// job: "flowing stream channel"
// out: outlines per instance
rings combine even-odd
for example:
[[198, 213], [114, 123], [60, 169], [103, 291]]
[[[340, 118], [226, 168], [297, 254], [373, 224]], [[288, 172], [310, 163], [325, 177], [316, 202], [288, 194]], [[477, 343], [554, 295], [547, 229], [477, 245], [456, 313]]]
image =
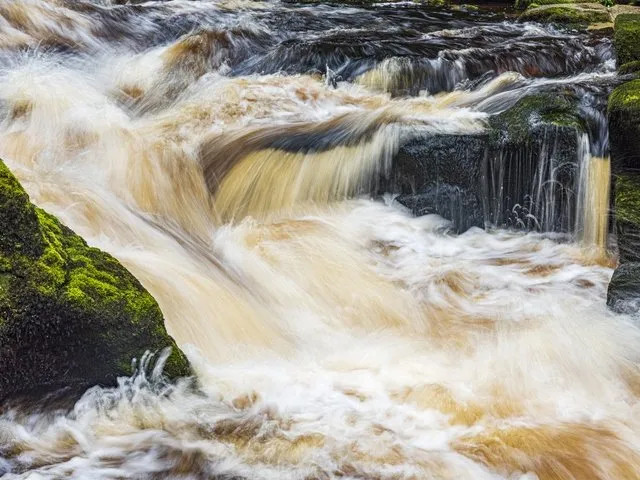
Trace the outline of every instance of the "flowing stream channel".
[[[230, 480], [427, 479], [615, 480], [640, 478], [640, 331], [631, 317], [609, 313], [604, 301], [615, 258], [607, 252], [609, 183], [605, 95], [615, 79], [611, 40], [545, 26], [509, 21], [494, 13], [432, 9], [412, 3], [356, 8], [242, 0], [118, 2], [107, 0], [6, 0], [0, 3], [0, 154], [37, 205], [54, 214], [88, 241], [118, 258], [156, 298], [166, 318], [167, 329], [189, 356], [197, 378], [168, 385], [157, 368], [120, 381], [118, 388], [90, 388], [70, 410], [9, 409], [0, 414], [0, 475], [4, 479], [226, 479]], [[533, 172], [527, 212], [518, 224], [505, 221], [500, 201], [501, 184], [492, 178], [485, 226], [456, 234], [448, 220], [436, 215], [415, 216], [382, 188], [407, 131], [459, 136], [483, 134], [489, 120], [527, 94], [561, 88], [575, 92], [590, 127], [577, 141], [575, 182], [561, 192], [569, 201], [553, 199], [556, 167], [550, 164]], [[489, 160], [498, 172], [504, 155]]]

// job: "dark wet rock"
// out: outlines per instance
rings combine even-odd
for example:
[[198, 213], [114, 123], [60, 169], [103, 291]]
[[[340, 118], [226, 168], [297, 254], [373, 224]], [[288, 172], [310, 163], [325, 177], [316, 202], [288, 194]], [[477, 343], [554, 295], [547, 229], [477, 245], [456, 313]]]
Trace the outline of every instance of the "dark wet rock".
[[612, 166], [614, 173], [629, 171], [640, 171], [640, 78], [619, 86], [612, 93], [609, 98], [608, 112], [611, 148]]
[[625, 313], [629, 314], [638, 312], [640, 309], [640, 263], [634, 262], [621, 264], [615, 271], [608, 287], [607, 304], [612, 310], [618, 313]]
[[622, 263], [631, 262], [640, 262], [640, 175], [634, 174], [617, 174], [614, 180], [615, 211], [617, 238], [620, 262]]
[[615, 20], [615, 26], [614, 43], [617, 55], [618, 65], [622, 65], [631, 62], [640, 61], [640, 14], [631, 14], [625, 13], [617, 16]]
[[530, 6], [519, 18], [520, 21], [530, 21], [544, 23], [556, 23], [565, 25], [574, 28], [586, 28], [592, 24], [607, 23], [611, 21], [611, 17], [606, 7], [598, 3], [564, 3], [560, 4], [555, 4], [536, 6]]
[[86, 244], [83, 239], [59, 222], [56, 218], [31, 204], [27, 194], [5, 165], [0, 162], [0, 398], [33, 390], [41, 391], [97, 384], [113, 384], [117, 376], [132, 374], [132, 358], [141, 358], [146, 349], [156, 351], [171, 346], [172, 352], [166, 363], [166, 373], [172, 377], [188, 375], [190, 371], [187, 360], [166, 331], [162, 314], [156, 302], [134, 277], [113, 257]]
[[546, 127], [568, 128], [575, 132], [576, 130], [585, 131], [585, 125], [576, 107], [575, 99], [569, 94], [564, 94], [560, 92], [555, 93], [531, 95], [523, 98], [510, 108], [504, 112], [491, 118], [490, 123], [492, 128], [493, 144], [499, 147], [517, 147], [524, 144], [533, 143], [539, 140], [540, 130]]
[[402, 194], [396, 199], [402, 204], [409, 208], [417, 215], [436, 213], [453, 221], [456, 230], [463, 231], [471, 227], [484, 225], [482, 205], [481, 182], [481, 172], [488, 143], [488, 136], [460, 135], [437, 135], [421, 134], [414, 137], [402, 145], [394, 162], [393, 185], [392, 191]]
[[580, 133], [587, 129], [579, 114], [573, 97], [559, 93], [533, 95], [523, 98], [506, 111], [490, 119], [492, 153], [487, 164], [486, 213], [487, 222], [493, 225], [535, 230], [570, 232], [574, 224], [573, 212], [576, 199], [576, 184], [578, 172]]
[[453, 221], [455, 230], [463, 231], [473, 226], [495, 225], [528, 230], [562, 231], [567, 232], [573, 229], [580, 133], [585, 131], [585, 125], [571, 100], [561, 95], [540, 94], [523, 98], [506, 111], [490, 118], [487, 133], [480, 135], [452, 135], [417, 133], [402, 144], [394, 162], [390, 191], [400, 194], [397, 200], [418, 215], [436, 213]]
[[[640, 304], [637, 295], [640, 276], [640, 182], [640, 79], [634, 79], [615, 88], [609, 97], [608, 112], [612, 173], [614, 174], [614, 208], [618, 250], [621, 265], [616, 271], [609, 287], [608, 305], [614, 310], [620, 312], [637, 311]], [[630, 74], [640, 70], [640, 15], [621, 14], [616, 17], [615, 44], [620, 74]]]

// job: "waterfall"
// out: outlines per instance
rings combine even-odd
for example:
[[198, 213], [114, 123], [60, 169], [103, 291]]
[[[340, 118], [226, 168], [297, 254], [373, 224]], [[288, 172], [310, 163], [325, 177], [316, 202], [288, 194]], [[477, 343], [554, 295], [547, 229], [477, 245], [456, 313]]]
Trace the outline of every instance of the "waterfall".
[[[605, 301], [612, 261], [590, 247], [605, 247], [609, 179], [606, 137], [596, 114], [613, 78], [611, 41], [586, 33], [512, 21], [484, 11], [467, 13], [410, 3], [356, 7], [231, 0], [121, 2], [108, 0], [18, 0], [0, 3], [0, 157], [16, 175], [34, 203], [52, 213], [89, 243], [117, 257], [158, 301], [169, 331], [193, 364], [195, 378], [170, 384], [156, 370], [88, 389], [71, 408], [44, 409], [49, 400], [0, 405], [0, 476], [9, 480], [33, 478], [301, 480], [322, 479], [600, 480], [636, 478], [640, 468], [640, 330], [633, 318], [608, 312]], [[528, 118], [538, 128], [535, 139], [488, 150], [491, 120], [528, 95], [574, 92], [593, 89], [594, 95], [573, 95], [587, 124], [585, 135]], [[445, 198], [449, 209], [418, 216], [400, 204], [390, 187], [401, 151], [409, 138], [430, 138], [429, 154], [407, 159], [431, 198]], [[458, 234], [451, 220], [463, 219], [468, 204], [480, 211], [471, 226]], [[462, 138], [474, 145], [467, 152], [454, 140]]]
[[575, 230], [578, 239], [583, 242], [586, 246], [590, 246], [605, 253], [607, 246], [610, 205], [610, 188], [611, 170], [609, 157], [592, 156], [588, 138], [584, 135], [579, 152], [583, 157], [580, 164], [577, 213]]

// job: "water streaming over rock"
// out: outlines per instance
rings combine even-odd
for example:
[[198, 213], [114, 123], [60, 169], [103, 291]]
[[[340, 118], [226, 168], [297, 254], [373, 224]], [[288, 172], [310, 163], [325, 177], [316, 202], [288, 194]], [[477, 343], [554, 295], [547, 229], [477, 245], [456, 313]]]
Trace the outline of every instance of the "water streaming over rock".
[[[164, 383], [159, 368], [122, 380], [116, 388], [93, 387], [70, 409], [41, 411], [18, 404], [0, 413], [0, 471], [5, 478], [364, 479], [633, 479], [640, 475], [640, 333], [632, 318], [607, 312], [604, 298], [613, 260], [581, 243], [603, 245], [607, 232], [608, 184], [607, 143], [602, 101], [613, 79], [610, 41], [547, 27], [505, 21], [493, 13], [454, 13], [412, 4], [363, 8], [291, 5], [243, 0], [146, 2], [123, 6], [111, 1], [21, 0], [0, 4], [0, 155], [18, 176], [35, 203], [51, 211], [93, 245], [110, 252], [126, 265], [158, 300], [172, 334], [189, 355], [197, 374], [196, 382]], [[489, 227], [453, 234], [450, 221], [435, 215], [416, 217], [396, 202], [392, 183], [403, 146], [416, 139], [475, 139], [479, 218]], [[577, 99], [585, 129], [568, 136], [546, 126], [525, 149], [485, 147], [492, 120], [530, 93], [562, 91]], [[432, 164], [442, 171], [465, 144], [455, 143]], [[461, 204], [452, 210], [467, 219], [471, 204]], [[569, 142], [569, 157], [557, 156], [559, 142]], [[425, 167], [419, 171], [428, 180], [439, 172]]]

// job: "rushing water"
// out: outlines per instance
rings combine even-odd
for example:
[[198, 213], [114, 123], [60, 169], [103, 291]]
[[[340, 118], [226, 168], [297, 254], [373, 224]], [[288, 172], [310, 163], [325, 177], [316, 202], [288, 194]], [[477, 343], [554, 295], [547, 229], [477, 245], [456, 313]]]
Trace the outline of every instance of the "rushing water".
[[[605, 243], [608, 200], [607, 140], [601, 100], [613, 75], [610, 41], [534, 25], [505, 22], [491, 14], [466, 15], [412, 5], [379, 6], [367, 9], [261, 3], [246, 0], [150, 2], [119, 6], [108, 1], [6, 0], [0, 3], [0, 155], [18, 176], [34, 202], [52, 212], [91, 243], [117, 256], [159, 301], [170, 332], [189, 355], [197, 378], [166, 385], [157, 369], [121, 381], [117, 388], [91, 388], [71, 410], [6, 409], [0, 416], [0, 472], [5, 478], [150, 479], [535, 479], [635, 479], [640, 477], [640, 332], [631, 318], [608, 313], [604, 300], [613, 262], [596, 247]], [[489, 116], [503, 111], [524, 94], [559, 86], [579, 92], [591, 130], [576, 153], [579, 171], [569, 207], [572, 238], [563, 233], [472, 229], [454, 236], [447, 221], [434, 215], [414, 217], [388, 195], [376, 195], [407, 130], [462, 134], [481, 133]], [[544, 200], [545, 186], [557, 183], [552, 163], [543, 163], [537, 178], [540, 212], [555, 204]]]

